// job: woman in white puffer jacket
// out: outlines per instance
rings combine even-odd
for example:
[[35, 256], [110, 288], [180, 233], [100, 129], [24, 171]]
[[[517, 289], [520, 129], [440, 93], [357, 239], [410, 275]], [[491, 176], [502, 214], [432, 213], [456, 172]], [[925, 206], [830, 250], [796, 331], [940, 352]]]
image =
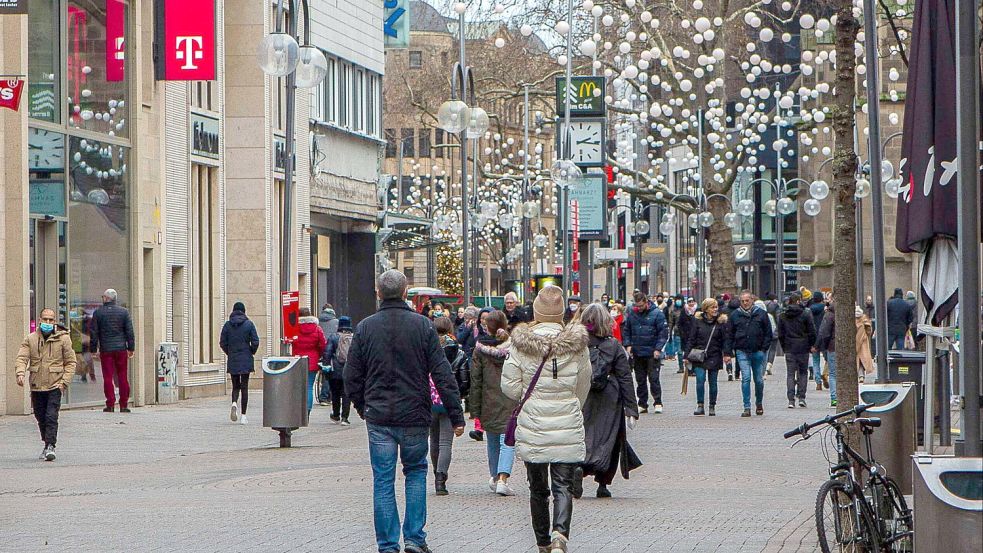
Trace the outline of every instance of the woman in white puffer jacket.
[[[534, 323], [520, 325], [512, 332], [512, 348], [502, 370], [502, 391], [512, 399], [520, 402], [529, 388], [539, 367], [543, 366], [541, 375], [519, 415], [516, 433], [516, 453], [525, 463], [530, 489], [532, 523], [540, 553], [566, 553], [573, 503], [571, 488], [575, 470], [586, 458], [586, 447], [582, 409], [590, 390], [592, 370], [588, 349], [588, 336], [585, 328], [576, 321], [565, 327], [562, 322], [565, 304], [560, 287], [548, 286], [539, 292], [533, 306]], [[550, 480], [555, 508], [551, 523], [549, 508]]]

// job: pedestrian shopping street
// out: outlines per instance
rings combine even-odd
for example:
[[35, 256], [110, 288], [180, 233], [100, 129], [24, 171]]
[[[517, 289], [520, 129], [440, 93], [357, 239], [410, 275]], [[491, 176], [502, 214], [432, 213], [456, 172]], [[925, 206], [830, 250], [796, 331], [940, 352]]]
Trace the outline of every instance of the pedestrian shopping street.
[[[375, 552], [372, 524], [371, 476], [364, 423], [356, 418], [348, 428], [330, 424], [328, 407], [315, 406], [309, 428], [295, 432], [292, 449], [278, 449], [277, 433], [262, 427], [261, 394], [254, 395], [248, 427], [230, 423], [226, 399], [189, 400], [175, 405], [137, 408], [129, 415], [92, 409], [62, 411], [56, 463], [37, 461], [40, 446], [33, 416], [0, 417], [0, 521], [0, 551], [26, 553], [38, 551], [154, 551]], [[828, 414], [828, 393], [809, 389], [808, 409], [786, 409], [784, 364], [780, 360], [766, 384], [765, 416], [740, 419], [740, 383], [721, 381], [717, 417], [694, 417], [695, 379], [690, 379], [688, 397], [680, 396], [681, 381], [670, 361], [663, 374], [665, 414], [644, 414], [628, 438], [645, 464], [628, 482], [617, 478], [611, 488], [613, 499], [596, 500], [594, 482], [586, 480], [584, 498], [575, 503], [571, 552], [809, 552], [817, 550], [813, 517], [816, 492], [827, 474], [818, 438], [791, 449], [782, 432]], [[529, 519], [526, 480], [521, 464], [517, 462], [513, 482], [517, 497], [500, 497], [488, 491], [485, 445], [465, 436], [456, 440], [446, 498], [428, 492], [428, 542], [435, 552], [524, 552], [536, 550]]]

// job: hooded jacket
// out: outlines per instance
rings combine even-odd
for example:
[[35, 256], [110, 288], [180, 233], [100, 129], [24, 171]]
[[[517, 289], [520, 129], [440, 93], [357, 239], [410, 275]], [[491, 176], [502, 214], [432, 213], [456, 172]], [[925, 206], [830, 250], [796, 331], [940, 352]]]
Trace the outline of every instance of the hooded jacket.
[[787, 353], [798, 354], [808, 354], [816, 342], [817, 334], [812, 313], [798, 304], [791, 304], [778, 316], [777, 327], [777, 334], [783, 350]]
[[585, 460], [586, 450], [582, 409], [590, 390], [592, 370], [588, 348], [588, 334], [583, 325], [577, 324], [539, 323], [533, 325], [521, 324], [512, 332], [510, 353], [503, 366], [502, 389], [506, 396], [517, 402], [523, 398], [538, 368], [548, 354], [540, 378], [517, 418], [516, 451], [522, 461], [533, 463], [580, 463]]
[[511, 341], [503, 341], [491, 336], [483, 336], [476, 345], [471, 362], [471, 384], [468, 405], [472, 416], [480, 420], [483, 429], [496, 434], [504, 433], [512, 412], [516, 405], [515, 401], [506, 396], [502, 390], [502, 369], [511, 345]]
[[76, 371], [77, 362], [69, 332], [62, 326], [57, 324], [52, 332], [46, 339], [40, 330], [27, 335], [21, 344], [15, 362], [15, 374], [21, 377], [30, 372], [29, 381], [30, 390], [42, 392], [60, 387], [67, 389]]
[[306, 356], [308, 359], [308, 368], [309, 372], [319, 371], [318, 363], [325, 350], [327, 343], [326, 337], [320, 327], [318, 319], [312, 316], [300, 317], [300, 331], [298, 336], [292, 345], [292, 355], [297, 356]]
[[318, 317], [319, 326], [326, 337], [330, 337], [338, 332], [339, 322], [336, 313], [333, 309], [327, 308], [329, 309], [322, 310]]
[[827, 311], [818, 330], [817, 335], [816, 347], [819, 352], [835, 352], [835, 310], [832, 303], [826, 309]]
[[769, 350], [773, 339], [771, 323], [767, 311], [755, 305], [749, 311], [745, 311], [740, 307], [730, 313], [729, 319], [732, 329], [734, 351], [741, 351], [752, 352]]
[[432, 422], [431, 378], [454, 428], [465, 425], [458, 387], [437, 334], [430, 320], [416, 312], [399, 299], [383, 300], [377, 313], [361, 321], [357, 326], [344, 371], [345, 392], [351, 399], [359, 415], [371, 424], [400, 427], [429, 427]]
[[223, 326], [220, 338], [220, 347], [227, 357], [227, 373], [234, 375], [248, 374], [254, 371], [254, 356], [260, 345], [258, 334], [254, 324], [243, 311], [233, 311], [228, 320]]
[[654, 303], [649, 302], [645, 311], [639, 311], [634, 305], [627, 310], [626, 320], [623, 331], [623, 338], [625, 347], [631, 347], [633, 356], [644, 358], [653, 356], [656, 351], [662, 351], [668, 340], [668, 327], [664, 313]]

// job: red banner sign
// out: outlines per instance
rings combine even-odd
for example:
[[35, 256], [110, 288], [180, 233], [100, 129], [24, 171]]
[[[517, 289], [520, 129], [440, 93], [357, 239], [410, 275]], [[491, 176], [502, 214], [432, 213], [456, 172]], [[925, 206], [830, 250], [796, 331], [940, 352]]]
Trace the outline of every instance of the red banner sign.
[[10, 80], [0, 80], [0, 108], [7, 108], [15, 111], [19, 111], [19, 104], [24, 85], [24, 81], [19, 79], [14, 79]]
[[126, 5], [120, 0], [106, 0], [106, 33], [105, 46], [106, 80], [112, 82], [118, 82], [125, 80], [125, 47], [126, 25]]
[[198, 80], [216, 80], [217, 53], [216, 42], [216, 10], [214, 1], [190, 0], [156, 0], [155, 7], [156, 29], [156, 75], [158, 80], [199, 81]]
[[300, 329], [300, 324], [299, 291], [285, 291], [281, 292], [282, 306], [282, 320], [284, 340], [291, 343], [299, 337]]

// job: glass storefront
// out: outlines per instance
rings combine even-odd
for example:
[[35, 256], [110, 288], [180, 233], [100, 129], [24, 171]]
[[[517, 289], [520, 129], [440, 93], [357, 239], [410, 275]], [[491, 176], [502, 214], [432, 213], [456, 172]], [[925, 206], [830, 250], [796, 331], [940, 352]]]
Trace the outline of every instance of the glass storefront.
[[107, 287], [118, 290], [120, 304], [129, 308], [132, 297], [131, 283], [130, 152], [127, 141], [128, 89], [127, 37], [130, 17], [129, 2], [122, 0], [34, 0], [30, 2], [29, 23], [32, 30], [29, 57], [31, 126], [29, 133], [31, 327], [39, 310], [48, 306], [57, 308], [61, 322], [70, 330], [79, 365], [65, 402], [78, 405], [104, 402], [100, 361], [90, 350], [91, 316], [101, 304], [101, 295]]

